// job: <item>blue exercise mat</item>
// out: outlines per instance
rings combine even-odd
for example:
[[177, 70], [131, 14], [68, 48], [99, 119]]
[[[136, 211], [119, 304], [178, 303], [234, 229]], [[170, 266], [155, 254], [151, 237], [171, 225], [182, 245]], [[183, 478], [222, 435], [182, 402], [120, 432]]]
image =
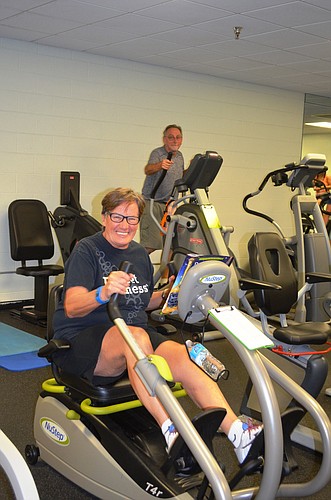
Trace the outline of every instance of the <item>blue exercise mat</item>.
[[41, 358], [37, 356], [38, 351], [33, 351], [35, 352], [22, 353], [15, 355], [6, 356], [0, 357], [0, 367], [10, 371], [18, 372], [23, 371], [50, 366], [50, 364], [45, 358]]
[[36, 336], [10, 326], [0, 322], [0, 357], [10, 355], [30, 352], [39, 350], [43, 346], [47, 344], [47, 341]]
[[3, 323], [0, 323], [0, 367], [13, 371], [23, 371], [49, 365], [48, 361], [43, 358], [39, 358], [37, 355], [38, 350], [42, 347], [47, 344], [46, 340], [17, 329]]

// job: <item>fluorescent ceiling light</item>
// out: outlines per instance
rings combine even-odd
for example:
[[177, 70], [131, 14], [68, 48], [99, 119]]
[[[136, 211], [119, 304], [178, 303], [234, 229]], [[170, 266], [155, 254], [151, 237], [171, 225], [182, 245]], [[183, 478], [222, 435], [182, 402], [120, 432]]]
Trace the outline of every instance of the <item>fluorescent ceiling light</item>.
[[327, 128], [331, 128], [331, 122], [313, 122], [311, 123], [305, 123], [305, 125], [318, 127]]

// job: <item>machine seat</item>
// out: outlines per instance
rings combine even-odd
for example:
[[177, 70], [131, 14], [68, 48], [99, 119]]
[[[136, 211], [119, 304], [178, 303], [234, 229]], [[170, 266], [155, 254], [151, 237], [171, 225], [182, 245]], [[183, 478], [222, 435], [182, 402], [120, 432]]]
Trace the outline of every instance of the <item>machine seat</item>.
[[129, 379], [125, 376], [114, 383], [102, 385], [94, 385], [85, 379], [64, 371], [59, 368], [56, 364], [52, 362], [52, 354], [60, 350], [70, 348], [70, 344], [66, 341], [59, 339], [51, 339], [47, 345], [41, 348], [38, 352], [38, 357], [46, 357], [52, 364], [52, 371], [57, 383], [66, 387], [66, 390], [74, 397], [81, 400], [88, 398], [92, 401], [94, 406], [107, 406], [111, 404], [117, 404], [138, 399], [130, 383]]
[[[47, 324], [47, 337], [48, 343], [38, 351], [38, 356], [46, 358], [51, 363], [53, 374], [57, 384], [66, 388], [66, 392], [75, 399], [80, 402], [87, 398], [91, 399], [93, 406], [107, 406], [137, 400], [137, 396], [133, 389], [127, 376], [124, 376], [114, 383], [102, 384], [102, 378], [98, 376], [98, 385], [91, 384], [88, 380], [62, 370], [52, 360], [53, 354], [62, 350], [70, 349], [70, 344], [67, 340], [54, 338], [53, 321], [53, 315], [61, 299], [63, 291], [63, 284], [53, 286], [50, 292], [49, 297], [47, 313], [49, 320]], [[175, 384], [171, 383], [169, 387], [175, 387]]]
[[301, 323], [297, 325], [290, 325], [284, 328], [280, 327], [275, 329], [273, 333], [274, 338], [282, 342], [289, 344], [296, 345], [307, 344], [320, 345], [325, 344], [328, 340], [328, 336], [330, 332], [330, 324], [325, 322], [308, 322], [304, 323]]
[[134, 391], [127, 376], [125, 376], [114, 383], [103, 385], [94, 385], [84, 378], [78, 377], [70, 373], [62, 371], [55, 367], [53, 369], [53, 373], [59, 385], [64, 385], [69, 391], [72, 396], [78, 395], [78, 399], [82, 396], [82, 399], [88, 398], [91, 399], [93, 406], [105, 406], [123, 403], [129, 401], [137, 400], [137, 396]]

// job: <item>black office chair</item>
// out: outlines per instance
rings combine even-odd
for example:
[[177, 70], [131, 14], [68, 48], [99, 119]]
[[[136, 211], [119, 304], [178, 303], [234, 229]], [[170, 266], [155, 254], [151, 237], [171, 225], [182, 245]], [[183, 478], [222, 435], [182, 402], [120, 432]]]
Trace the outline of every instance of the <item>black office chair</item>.
[[[54, 254], [54, 242], [47, 209], [45, 205], [42, 201], [33, 199], [20, 199], [14, 201], [9, 205], [8, 210], [10, 244], [11, 256], [14, 261], [21, 261], [21, 266], [16, 269], [16, 274], [27, 276], [32, 276], [34, 279], [34, 307], [21, 309], [20, 315], [22, 318], [34, 323], [45, 321], [47, 317], [47, 309], [49, 290], [49, 280], [50, 276], [56, 276], [64, 272], [63, 266], [51, 264], [45, 264], [44, 260], [51, 259]], [[27, 261], [37, 261], [39, 265], [27, 265]]]

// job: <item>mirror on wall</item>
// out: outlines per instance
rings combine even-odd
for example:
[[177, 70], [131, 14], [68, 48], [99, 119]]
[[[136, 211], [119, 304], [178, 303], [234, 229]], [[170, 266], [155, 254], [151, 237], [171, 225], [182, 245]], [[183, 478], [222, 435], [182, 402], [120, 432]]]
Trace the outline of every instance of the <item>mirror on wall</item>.
[[[302, 157], [309, 153], [322, 153], [326, 155], [327, 163], [329, 166], [329, 170], [331, 170], [331, 98], [310, 94], [306, 94], [305, 98], [303, 131], [302, 148]], [[308, 123], [313, 124], [321, 123], [325, 123], [323, 127], [311, 125], [307, 125]], [[330, 128], [327, 128], [328, 123]]]

